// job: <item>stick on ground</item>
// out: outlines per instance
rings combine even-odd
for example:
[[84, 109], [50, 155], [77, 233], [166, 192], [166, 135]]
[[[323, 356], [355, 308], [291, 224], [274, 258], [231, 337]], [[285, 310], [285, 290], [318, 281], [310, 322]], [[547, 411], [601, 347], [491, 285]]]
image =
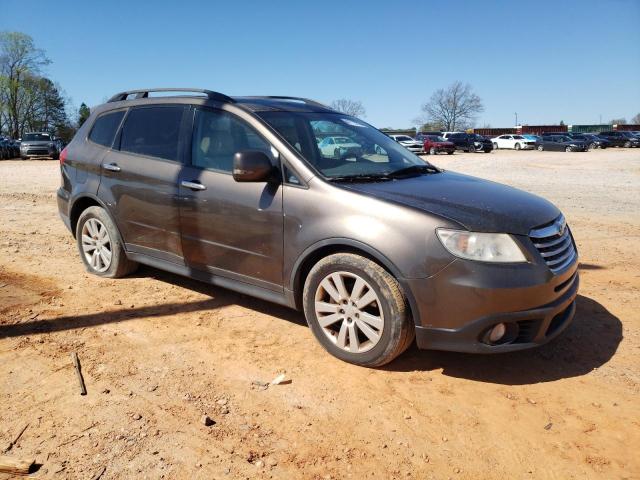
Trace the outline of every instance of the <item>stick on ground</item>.
[[0, 473], [7, 473], [15, 475], [25, 475], [29, 474], [29, 471], [35, 460], [27, 460], [4, 456], [0, 456]]
[[11, 450], [12, 448], [18, 441], [21, 437], [22, 435], [29, 425], [29, 423], [27, 423], [18, 434], [13, 441], [10, 442], [10, 443], [5, 450], [5, 452], [7, 452]]
[[96, 474], [93, 478], [92, 476], [92, 480], [99, 480], [102, 476], [106, 470], [106, 466], [103, 466]]
[[86, 395], [87, 393], [86, 387], [84, 381], [81, 371], [81, 369], [79, 360], [78, 356], [76, 352], [72, 352], [72, 357], [81, 390], [81, 395]]

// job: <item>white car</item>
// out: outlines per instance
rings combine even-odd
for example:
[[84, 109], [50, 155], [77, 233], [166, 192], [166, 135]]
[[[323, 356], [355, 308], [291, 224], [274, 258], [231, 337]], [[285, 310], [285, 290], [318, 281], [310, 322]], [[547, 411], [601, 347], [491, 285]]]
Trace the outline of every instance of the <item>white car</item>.
[[350, 137], [334, 136], [326, 137], [317, 144], [323, 156], [337, 158], [342, 158], [350, 154], [357, 156], [362, 155], [362, 149], [361, 145], [355, 142]]
[[422, 143], [407, 135], [389, 135], [390, 139], [391, 138], [413, 153], [421, 153], [425, 150]]
[[524, 149], [535, 149], [535, 141], [528, 139], [521, 135], [504, 134], [493, 138], [491, 140], [494, 149], [513, 149], [517, 150]]

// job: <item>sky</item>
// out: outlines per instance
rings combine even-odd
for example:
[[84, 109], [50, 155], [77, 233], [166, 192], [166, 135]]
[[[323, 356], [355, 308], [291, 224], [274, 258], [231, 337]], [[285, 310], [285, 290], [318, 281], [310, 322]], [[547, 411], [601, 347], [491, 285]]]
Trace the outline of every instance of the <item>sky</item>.
[[19, 31], [29, 34], [52, 62], [43, 72], [62, 87], [74, 106], [99, 104], [118, 91], [147, 87], [186, 86], [212, 89], [230, 95], [284, 95], [308, 97], [326, 103], [342, 97], [361, 101], [366, 109], [366, 120], [378, 127], [410, 127], [433, 92], [458, 80], [470, 84], [484, 102], [485, 110], [477, 119], [477, 126], [510, 127], [517, 123], [538, 124], [593, 124], [640, 113], [640, 0], [565, 0], [525, 2], [501, 1], [332, 1], [163, 1], [63, 1], [0, 0], [0, 31]]

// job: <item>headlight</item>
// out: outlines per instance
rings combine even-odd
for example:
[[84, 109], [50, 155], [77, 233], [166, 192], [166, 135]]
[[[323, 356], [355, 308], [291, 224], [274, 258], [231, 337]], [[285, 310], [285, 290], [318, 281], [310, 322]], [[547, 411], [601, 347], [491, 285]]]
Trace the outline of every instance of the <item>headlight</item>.
[[444, 229], [437, 229], [437, 236], [447, 250], [455, 256], [470, 260], [502, 263], [525, 262], [527, 261], [523, 253], [514, 240], [509, 234], [497, 233], [482, 233]]

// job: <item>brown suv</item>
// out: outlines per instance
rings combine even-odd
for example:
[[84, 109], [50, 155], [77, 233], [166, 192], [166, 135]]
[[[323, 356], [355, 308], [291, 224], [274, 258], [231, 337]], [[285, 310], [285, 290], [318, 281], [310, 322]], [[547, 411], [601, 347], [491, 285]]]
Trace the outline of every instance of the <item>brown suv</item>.
[[[287, 97], [232, 97], [206, 90], [163, 89], [198, 94], [150, 97], [155, 89], [120, 93], [95, 110], [60, 156], [62, 185], [57, 194], [60, 216], [76, 238], [81, 258], [90, 272], [107, 278], [127, 275], [141, 263], [302, 310], [313, 333], [326, 349], [343, 360], [367, 366], [379, 366], [395, 358], [417, 338], [418, 347], [473, 352], [504, 352], [540, 345], [561, 333], [573, 318], [578, 285], [577, 250], [561, 212], [546, 200], [506, 186], [436, 168], [364, 122], [310, 100]], [[338, 137], [347, 148], [336, 148], [324, 139]]]

